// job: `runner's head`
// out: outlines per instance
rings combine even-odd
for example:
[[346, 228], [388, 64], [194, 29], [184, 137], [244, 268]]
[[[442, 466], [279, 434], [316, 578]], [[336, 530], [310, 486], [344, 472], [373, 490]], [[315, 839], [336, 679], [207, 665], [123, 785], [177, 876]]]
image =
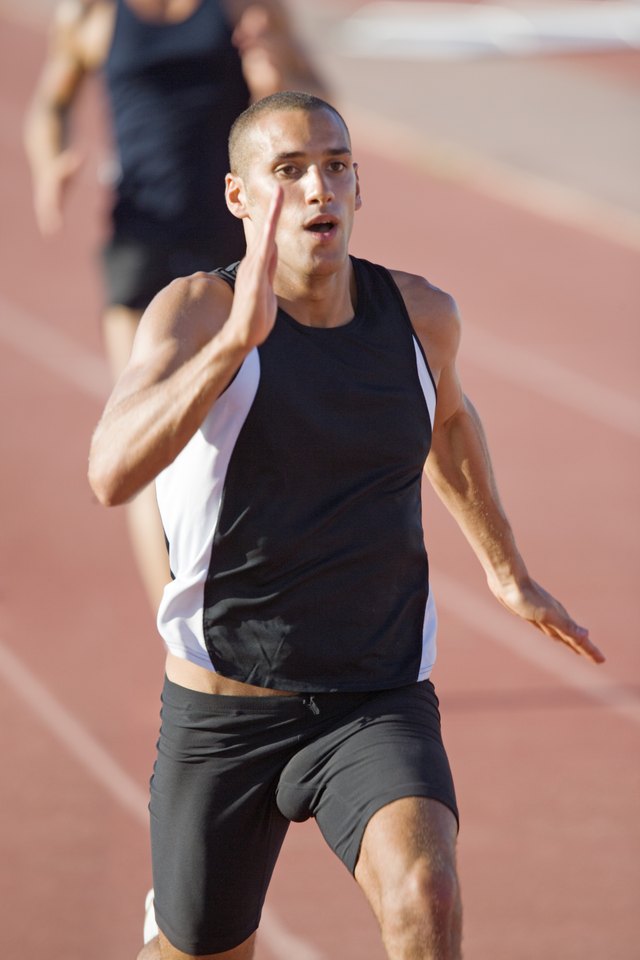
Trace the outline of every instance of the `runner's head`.
[[273, 95], [255, 103], [236, 120], [230, 136], [230, 158], [231, 170], [226, 179], [227, 204], [233, 214], [243, 220], [248, 246], [260, 236], [276, 189], [282, 189], [283, 199], [276, 233], [278, 263], [295, 275], [304, 274], [308, 276], [335, 272], [346, 264], [354, 213], [361, 206], [357, 167], [352, 157], [349, 133], [343, 118], [331, 105], [316, 97], [296, 92], [285, 92]]
[[307, 113], [325, 111], [333, 115], [342, 127], [347, 145], [351, 147], [350, 135], [345, 122], [341, 115], [331, 104], [320, 98], [306, 93], [294, 91], [283, 91], [271, 95], [255, 102], [236, 118], [229, 135], [229, 167], [232, 174], [241, 177], [245, 177], [250, 167], [255, 146], [252, 134], [255, 130], [256, 124], [268, 114], [283, 112], [300, 111]]

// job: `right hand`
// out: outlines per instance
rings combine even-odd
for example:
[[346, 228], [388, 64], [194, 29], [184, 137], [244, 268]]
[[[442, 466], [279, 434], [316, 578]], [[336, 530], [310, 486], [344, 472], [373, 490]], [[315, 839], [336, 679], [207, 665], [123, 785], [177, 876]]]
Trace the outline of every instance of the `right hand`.
[[264, 342], [274, 326], [278, 307], [277, 298], [273, 289], [273, 282], [277, 265], [277, 247], [275, 241], [276, 230], [283, 202], [283, 191], [279, 186], [274, 192], [270, 207], [261, 234], [253, 241], [249, 242], [247, 252], [238, 269], [232, 309], [229, 319], [229, 327], [248, 350]]
[[35, 182], [34, 193], [34, 205], [36, 220], [40, 231], [43, 236], [50, 236], [59, 231], [63, 223], [63, 206], [64, 198], [68, 185], [83, 163], [83, 159], [79, 153], [67, 148], [50, 161], [45, 169], [40, 170]]

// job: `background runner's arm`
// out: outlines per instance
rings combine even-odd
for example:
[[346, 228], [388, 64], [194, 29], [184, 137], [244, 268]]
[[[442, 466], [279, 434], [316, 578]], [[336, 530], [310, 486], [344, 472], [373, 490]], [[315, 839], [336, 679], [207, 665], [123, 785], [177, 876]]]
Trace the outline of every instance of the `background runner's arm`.
[[233, 35], [233, 41], [241, 56], [244, 75], [253, 101], [278, 91], [291, 89], [311, 93], [326, 99], [328, 92], [297, 35], [285, 6], [277, 0], [225, 0], [232, 22], [236, 24]]
[[68, 130], [69, 114], [88, 71], [81, 49], [80, 35], [87, 18], [90, 5], [77, 0], [63, 0], [55, 9], [47, 55], [25, 119], [24, 130], [24, 142], [32, 176], [34, 210], [39, 228], [44, 235], [52, 234], [62, 226], [64, 195], [69, 182], [81, 164], [81, 156], [68, 147]]

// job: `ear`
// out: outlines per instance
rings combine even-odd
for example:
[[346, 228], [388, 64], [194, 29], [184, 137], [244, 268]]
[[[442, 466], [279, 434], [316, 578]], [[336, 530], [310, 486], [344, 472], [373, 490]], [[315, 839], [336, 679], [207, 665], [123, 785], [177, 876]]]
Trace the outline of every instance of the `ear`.
[[239, 219], [243, 219], [249, 216], [247, 208], [246, 195], [245, 187], [242, 178], [234, 174], [228, 173], [225, 179], [225, 197], [227, 206], [230, 212]]
[[355, 206], [356, 211], [360, 209], [362, 205], [362, 199], [360, 187], [359, 174], [359, 165], [354, 162], [353, 167], [355, 174], [356, 183]]

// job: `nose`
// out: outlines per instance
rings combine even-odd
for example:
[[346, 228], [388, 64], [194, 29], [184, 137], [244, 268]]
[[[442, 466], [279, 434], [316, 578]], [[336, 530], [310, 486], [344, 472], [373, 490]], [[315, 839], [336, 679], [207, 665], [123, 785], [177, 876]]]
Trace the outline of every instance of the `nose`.
[[334, 194], [326, 178], [321, 170], [317, 165], [313, 164], [308, 169], [306, 175], [306, 188], [305, 195], [308, 203], [326, 203], [333, 199]]

